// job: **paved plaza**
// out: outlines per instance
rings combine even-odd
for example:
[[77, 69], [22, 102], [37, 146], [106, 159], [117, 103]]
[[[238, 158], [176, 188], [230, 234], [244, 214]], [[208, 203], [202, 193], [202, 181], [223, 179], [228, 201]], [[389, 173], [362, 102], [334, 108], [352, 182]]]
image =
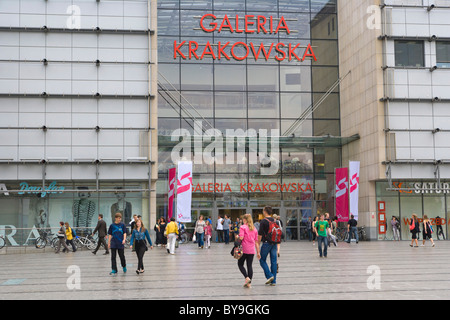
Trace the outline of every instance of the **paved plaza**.
[[317, 247], [308, 242], [294, 242], [282, 243], [279, 272], [276, 287], [266, 286], [264, 275], [258, 261], [254, 261], [254, 277], [251, 290], [243, 288], [243, 278], [238, 270], [236, 261], [230, 255], [231, 245], [213, 243], [210, 249], [199, 250], [195, 244], [180, 245], [176, 255], [168, 255], [165, 249], [155, 248], [146, 253], [144, 263], [146, 272], [140, 276], [135, 273], [137, 262], [136, 255], [127, 248], [126, 253], [128, 271], [125, 275], [120, 269], [117, 276], [110, 276], [110, 256], [104, 256], [101, 250], [95, 256], [88, 251], [64, 254], [55, 254], [50, 251], [24, 254], [0, 254], [0, 299], [152, 299], [213, 300], [320, 299], [385, 299], [389, 300], [408, 299], [450, 299], [450, 242], [440, 241], [434, 249], [428, 242], [426, 247], [411, 248], [408, 242], [381, 242], [339, 243], [338, 247], [331, 246], [327, 259], [319, 258]]

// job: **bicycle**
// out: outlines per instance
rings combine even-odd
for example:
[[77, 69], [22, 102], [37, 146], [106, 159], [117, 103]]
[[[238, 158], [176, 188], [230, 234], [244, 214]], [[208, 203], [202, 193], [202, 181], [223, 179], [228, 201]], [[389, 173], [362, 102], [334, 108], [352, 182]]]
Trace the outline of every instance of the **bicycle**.
[[48, 236], [51, 235], [51, 231], [42, 231], [40, 232], [41, 236], [37, 238], [35, 243], [35, 247], [39, 249], [44, 249], [50, 242], [51, 247], [54, 248], [56, 247], [58, 239], [55, 235], [51, 238]]
[[367, 237], [366, 236], [365, 227], [358, 227], [358, 237], [360, 241], [366, 241]]
[[5, 239], [3, 235], [0, 235], [0, 248], [1, 250], [4, 246], [5, 248], [6, 243]]
[[89, 235], [82, 237], [76, 236], [74, 240], [76, 245], [78, 249], [80, 249], [84, 247], [90, 250], [94, 250], [96, 248], [97, 244], [95, 240], [91, 235]]
[[346, 240], [348, 237], [348, 232], [346, 228], [337, 228], [336, 232], [336, 236], [339, 242], [340, 241], [346, 241]]
[[179, 244], [185, 244], [189, 243], [189, 242], [192, 237], [192, 235], [186, 231], [182, 230], [184, 231], [181, 231], [179, 238]]

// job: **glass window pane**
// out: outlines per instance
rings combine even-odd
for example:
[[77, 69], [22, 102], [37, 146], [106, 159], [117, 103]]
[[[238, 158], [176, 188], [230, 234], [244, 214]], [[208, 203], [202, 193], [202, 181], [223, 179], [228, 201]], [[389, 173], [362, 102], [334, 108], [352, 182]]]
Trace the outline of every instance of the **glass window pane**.
[[253, 65], [248, 67], [248, 91], [278, 91], [279, 87], [279, 70], [277, 66], [261, 66]]
[[246, 91], [246, 71], [244, 67], [239, 65], [216, 65], [214, 70], [215, 86], [215, 90], [222, 91]]
[[405, 67], [424, 67], [424, 45], [423, 41], [395, 41], [395, 54], [396, 66]]
[[258, 93], [248, 92], [248, 114], [250, 118], [279, 118], [279, 94], [274, 92], [262, 92]]
[[183, 64], [181, 68], [181, 84], [182, 90], [213, 90], [213, 66], [205, 64]]
[[436, 54], [437, 66], [441, 68], [450, 68], [450, 42], [436, 42]]
[[[296, 119], [300, 117], [304, 111], [310, 107], [311, 103], [311, 94], [307, 93], [281, 93], [281, 118], [291, 118]], [[308, 118], [312, 118], [311, 114]]]
[[215, 116], [219, 118], [246, 118], [247, 114], [247, 101], [245, 92], [215, 92]]
[[409, 229], [408, 224], [414, 212], [418, 217], [418, 218], [422, 218], [422, 196], [401, 194], [400, 201], [401, 228], [401, 236], [403, 240], [412, 240], [412, 235]]
[[[439, 234], [439, 239], [443, 239], [443, 235], [447, 235], [447, 225], [445, 222], [446, 212], [445, 199], [444, 195], [437, 196], [433, 196], [425, 194], [424, 197], [424, 217], [426, 214], [431, 221], [434, 231], [432, 235], [433, 239], [436, 240]], [[423, 226], [421, 224], [421, 230], [423, 230]]]

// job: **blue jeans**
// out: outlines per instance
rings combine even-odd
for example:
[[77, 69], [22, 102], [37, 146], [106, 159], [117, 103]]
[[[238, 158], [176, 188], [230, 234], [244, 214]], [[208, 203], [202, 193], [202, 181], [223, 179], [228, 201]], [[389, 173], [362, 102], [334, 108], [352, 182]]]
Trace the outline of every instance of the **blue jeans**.
[[198, 247], [200, 247], [204, 246], [204, 233], [196, 233], [196, 238], [198, 239], [196, 239], [198, 243]]
[[358, 232], [357, 231], [357, 227], [350, 227], [349, 233], [349, 237], [347, 242], [350, 243], [352, 238], [352, 234], [356, 235], [355, 236], [356, 242], [359, 242]]
[[[266, 279], [268, 279], [272, 277], [274, 277], [274, 279], [272, 283], [276, 284], [277, 266], [277, 244], [275, 244], [263, 243], [261, 247], [260, 254], [261, 255], [260, 264], [264, 271]], [[270, 260], [271, 266], [270, 271], [266, 261], [267, 257], [270, 253]]]
[[[327, 257], [328, 239], [326, 236], [318, 236], [318, 245], [319, 253], [320, 257], [324, 256]], [[322, 248], [322, 244], [324, 244], [324, 247], [322, 251]]]
[[224, 238], [225, 244], [228, 244], [230, 239], [229, 234], [230, 230], [229, 229], [225, 229], [227, 230], [224, 230]]

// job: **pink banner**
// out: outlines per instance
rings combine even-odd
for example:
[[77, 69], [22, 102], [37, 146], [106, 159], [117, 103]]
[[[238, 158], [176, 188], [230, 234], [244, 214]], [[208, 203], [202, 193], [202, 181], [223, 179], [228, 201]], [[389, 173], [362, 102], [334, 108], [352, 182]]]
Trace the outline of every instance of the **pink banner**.
[[339, 222], [349, 222], [349, 195], [348, 172], [348, 168], [335, 168], [336, 196], [336, 214]]
[[168, 220], [172, 219], [173, 213], [173, 208], [175, 193], [176, 172], [176, 168], [170, 168], [168, 174], [168, 184], [169, 188], [168, 193]]

